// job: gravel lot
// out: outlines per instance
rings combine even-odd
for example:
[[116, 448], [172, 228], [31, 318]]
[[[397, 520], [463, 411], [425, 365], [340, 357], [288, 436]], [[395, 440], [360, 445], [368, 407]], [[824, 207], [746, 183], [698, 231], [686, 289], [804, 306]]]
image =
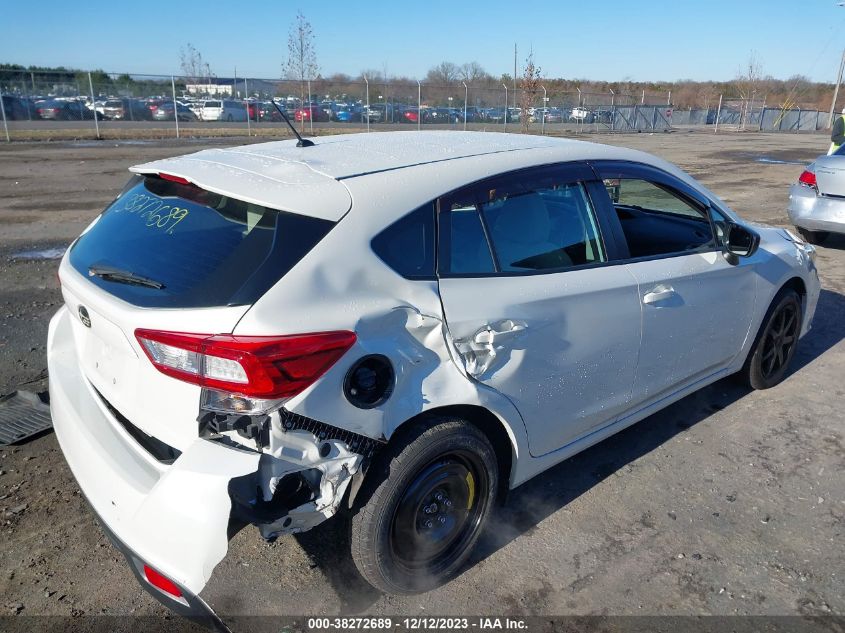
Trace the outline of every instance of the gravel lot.
[[[347, 558], [344, 521], [335, 519], [308, 533], [266, 544], [252, 527], [238, 533], [203, 596], [222, 615], [382, 614], [819, 615], [845, 615], [845, 382], [845, 238], [833, 237], [818, 253], [823, 290], [812, 332], [801, 342], [791, 376], [767, 392], [748, 392], [725, 379], [541, 475], [513, 492], [508, 505], [495, 513], [473, 564], [447, 587], [413, 598], [386, 597], [367, 588]], [[130, 164], [236, 141], [217, 140], [0, 145], [0, 395], [17, 389], [46, 390], [46, 331], [49, 318], [61, 304], [54, 261], [23, 261], [15, 253], [67, 245], [123, 186]], [[166, 611], [140, 588], [122, 558], [99, 531], [67, 468], [53, 434], [49, 433], [21, 445], [0, 450], [0, 615], [162, 615]], [[806, 164], [828, 147], [823, 135], [733, 133], [714, 135], [712, 131], [589, 137], [598, 141], [652, 151], [686, 169], [748, 219], [786, 226], [786, 190]]]

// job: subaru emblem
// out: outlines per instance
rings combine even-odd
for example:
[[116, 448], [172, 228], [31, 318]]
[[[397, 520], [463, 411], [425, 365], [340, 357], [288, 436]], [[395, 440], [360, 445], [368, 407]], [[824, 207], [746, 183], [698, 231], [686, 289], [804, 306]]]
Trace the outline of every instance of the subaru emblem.
[[78, 309], [79, 318], [83, 325], [89, 328], [91, 327], [91, 321], [87, 310], [84, 306], [80, 305]]

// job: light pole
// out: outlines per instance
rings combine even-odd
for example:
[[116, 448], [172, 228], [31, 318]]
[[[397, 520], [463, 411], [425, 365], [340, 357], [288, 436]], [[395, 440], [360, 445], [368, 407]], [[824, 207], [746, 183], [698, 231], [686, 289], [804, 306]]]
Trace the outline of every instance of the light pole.
[[[845, 49], [843, 52], [837, 77], [836, 85], [834, 90], [833, 99], [831, 105], [829, 119], [827, 128], [829, 129], [833, 126], [835, 106], [838, 94], [843, 75], [843, 70], [845, 70]], [[841, 2], [839, 6], [842, 6]]]
[[611, 87], [610, 91], [611, 95], [611, 129], [613, 129], [615, 125], [615, 92]]
[[370, 132], [370, 119], [369, 96], [369, 87], [368, 78], [364, 75], [364, 79], [366, 86], [366, 107], [365, 105], [366, 118], [367, 132]]
[[466, 83], [463, 80], [462, 83], [465, 89], [464, 113], [463, 130], [466, 131], [467, 119], [467, 110], [468, 92], [468, 88]]
[[543, 108], [541, 112], [541, 134], [544, 135], [545, 133], [545, 117], [548, 99], [547, 96], [547, 92], [545, 87], [541, 85], [544, 94], [543, 101]]
[[503, 129], [506, 133], [507, 126], [508, 110], [508, 90], [507, 85], [503, 83], [503, 86], [505, 90], [505, 104], [503, 116]]
[[418, 131], [422, 130], [421, 129], [421, 120], [422, 116], [421, 103], [421, 82], [417, 79], [418, 87]]

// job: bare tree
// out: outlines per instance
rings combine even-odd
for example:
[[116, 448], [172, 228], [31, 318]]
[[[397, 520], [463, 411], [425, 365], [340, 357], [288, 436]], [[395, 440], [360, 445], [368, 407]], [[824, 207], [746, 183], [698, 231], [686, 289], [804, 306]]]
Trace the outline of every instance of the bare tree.
[[444, 61], [439, 64], [428, 71], [427, 76], [428, 81], [435, 84], [446, 85], [451, 84], [459, 79], [459, 68], [453, 62]]
[[541, 76], [541, 68], [535, 65], [532, 49], [526, 59], [519, 85], [521, 90], [520, 101], [520, 105], [522, 109], [521, 120], [523, 133], [528, 133], [530, 118], [528, 114], [528, 109], [532, 106], [537, 95], [540, 90]]
[[180, 48], [180, 63], [181, 69], [186, 79], [186, 84], [190, 83], [194, 84], [205, 83], [209, 82], [200, 80], [211, 75], [209, 64], [204, 61], [200, 52], [189, 42], [185, 47]]
[[465, 63], [460, 66], [458, 70], [459, 78], [468, 84], [480, 80], [486, 79], [490, 76], [478, 62], [472, 61], [474, 62]]
[[[306, 82], [317, 77], [319, 67], [316, 60], [316, 54], [312, 27], [301, 12], [298, 12], [295, 23], [290, 27], [288, 43], [288, 58], [284, 66], [284, 74], [289, 79], [294, 79], [300, 81], [300, 100], [304, 105]], [[304, 117], [302, 117], [302, 130], [304, 131]]]
[[744, 68], [739, 69], [736, 77], [733, 82], [740, 96], [744, 99], [750, 98], [751, 94], [755, 91], [762, 77], [762, 66], [756, 57], [756, 53], [752, 51]]
[[744, 68], [740, 68], [733, 83], [743, 102], [740, 120], [740, 126], [744, 129], [749, 112], [748, 113], [750, 103], [755, 97], [762, 78], [762, 66], [756, 57], [756, 53], [752, 50]]

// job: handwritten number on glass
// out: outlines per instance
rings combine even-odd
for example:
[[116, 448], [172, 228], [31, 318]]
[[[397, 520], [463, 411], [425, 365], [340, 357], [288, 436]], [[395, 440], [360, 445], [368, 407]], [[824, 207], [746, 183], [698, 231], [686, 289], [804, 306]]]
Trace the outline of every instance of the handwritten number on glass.
[[168, 205], [162, 199], [142, 193], [138, 193], [127, 199], [122, 209], [117, 211], [124, 211], [134, 214], [146, 221], [145, 225], [149, 228], [161, 229], [168, 234], [172, 234], [176, 225], [188, 216], [189, 210], [185, 208]]

